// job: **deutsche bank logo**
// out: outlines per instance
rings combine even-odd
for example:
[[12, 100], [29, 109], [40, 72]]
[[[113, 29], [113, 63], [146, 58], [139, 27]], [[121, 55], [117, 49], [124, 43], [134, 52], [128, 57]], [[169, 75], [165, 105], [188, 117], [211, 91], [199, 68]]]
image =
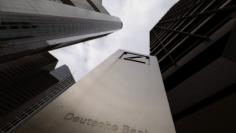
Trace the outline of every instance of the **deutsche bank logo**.
[[120, 59], [126, 60], [127, 61], [131, 61], [139, 63], [141, 63], [145, 64], [150, 65], [150, 57], [148, 56], [136, 54], [127, 52], [125, 52], [121, 55]]

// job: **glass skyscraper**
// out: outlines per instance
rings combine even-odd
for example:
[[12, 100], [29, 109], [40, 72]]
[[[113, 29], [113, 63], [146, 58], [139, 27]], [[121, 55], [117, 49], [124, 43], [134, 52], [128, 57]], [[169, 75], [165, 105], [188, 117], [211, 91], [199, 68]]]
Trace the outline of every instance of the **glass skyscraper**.
[[234, 0], [179, 0], [162, 18], [153, 28], [150, 32], [150, 53], [158, 58], [159, 63], [170, 104], [177, 132], [182, 133], [206, 133], [211, 132], [218, 133], [235, 131], [234, 121], [236, 120], [235, 109], [236, 100], [235, 97], [236, 93], [235, 89], [236, 79], [236, 49], [235, 44], [236, 40], [235, 9], [236, 4]]
[[0, 62], [15, 58], [21, 56], [55, 49], [66, 46], [71, 45], [88, 40], [107, 35], [117, 30], [122, 28], [122, 23], [119, 18], [109, 15], [105, 8], [102, 5], [102, 0], [0, 0], [0, 44], [1, 42], [0, 51]]

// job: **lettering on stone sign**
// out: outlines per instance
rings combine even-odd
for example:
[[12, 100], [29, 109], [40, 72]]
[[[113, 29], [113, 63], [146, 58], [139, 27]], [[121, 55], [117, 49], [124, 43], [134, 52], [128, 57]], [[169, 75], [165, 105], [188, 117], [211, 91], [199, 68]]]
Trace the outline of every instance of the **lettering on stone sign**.
[[89, 118], [85, 118], [78, 115], [76, 115], [73, 113], [68, 113], [64, 116], [64, 120], [73, 122], [74, 124], [78, 124], [90, 127], [91, 128], [100, 128], [106, 130], [108, 130], [112, 132], [123, 133], [151, 133], [146, 129], [140, 129], [134, 128], [130, 126], [125, 124], [123, 125], [114, 124], [108, 121], [100, 121]]

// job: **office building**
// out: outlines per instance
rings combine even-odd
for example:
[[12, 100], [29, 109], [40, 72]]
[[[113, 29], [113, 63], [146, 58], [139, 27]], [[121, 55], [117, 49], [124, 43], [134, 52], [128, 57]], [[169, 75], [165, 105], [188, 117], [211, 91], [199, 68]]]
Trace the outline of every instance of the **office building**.
[[182, 133], [207, 133], [211, 132], [218, 133], [236, 131], [234, 124], [236, 119], [235, 111], [236, 111], [235, 87], [236, 81], [236, 49], [235, 45], [236, 31], [236, 20], [235, 16], [236, 10], [236, 5], [234, 0], [179, 0], [162, 18], [154, 27], [150, 33], [150, 49], [151, 55], [157, 56], [171, 108], [175, 123], [177, 132]]
[[0, 0], [0, 44], [1, 42], [0, 51], [0, 62], [6, 61], [34, 53], [38, 53], [47, 51], [89, 40], [107, 35], [117, 30], [122, 28], [122, 23], [119, 18], [109, 15], [105, 8], [102, 5], [102, 0]]
[[135, 53], [119, 50], [93, 70], [78, 83], [74, 85], [33, 117], [26, 123], [14, 131], [13, 133], [25, 133], [29, 132], [40, 133], [79, 133], [77, 132], [86, 133], [164, 133], [175, 133], [175, 130], [171, 115], [170, 110], [161, 76], [156, 57], [143, 55]]
[[9, 62], [0, 64], [0, 99], [0, 133], [8, 133], [17, 127], [25, 122], [46, 105], [62, 93], [75, 83], [75, 82], [68, 68], [65, 66], [60, 67], [56, 69], [54, 68], [58, 60], [47, 52], [29, 56], [26, 56]]

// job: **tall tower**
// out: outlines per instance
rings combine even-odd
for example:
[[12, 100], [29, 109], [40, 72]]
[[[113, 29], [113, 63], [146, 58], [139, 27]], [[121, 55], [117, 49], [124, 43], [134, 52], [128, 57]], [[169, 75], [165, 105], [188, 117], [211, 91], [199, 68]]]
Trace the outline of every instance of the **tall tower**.
[[105, 8], [102, 5], [102, 0], [16, 0], [0, 0], [0, 44], [1, 42], [0, 51], [0, 62], [26, 55], [39, 52], [51, 50], [70, 45], [91, 39], [104, 36], [122, 28], [122, 23], [119, 18], [109, 15]]
[[215, 132], [213, 133], [230, 132], [235, 131], [234, 121], [236, 120], [236, 116], [234, 112], [236, 111], [236, 101], [235, 97], [236, 93], [235, 89], [236, 79], [236, 49], [235, 45], [236, 31], [236, 26], [235, 9], [236, 4], [234, 0], [179, 0], [162, 18], [150, 32], [150, 49], [151, 55], [157, 56], [161, 70], [165, 86], [176, 125], [177, 132], [184, 133], [195, 133], [202, 132], [200, 133]]

